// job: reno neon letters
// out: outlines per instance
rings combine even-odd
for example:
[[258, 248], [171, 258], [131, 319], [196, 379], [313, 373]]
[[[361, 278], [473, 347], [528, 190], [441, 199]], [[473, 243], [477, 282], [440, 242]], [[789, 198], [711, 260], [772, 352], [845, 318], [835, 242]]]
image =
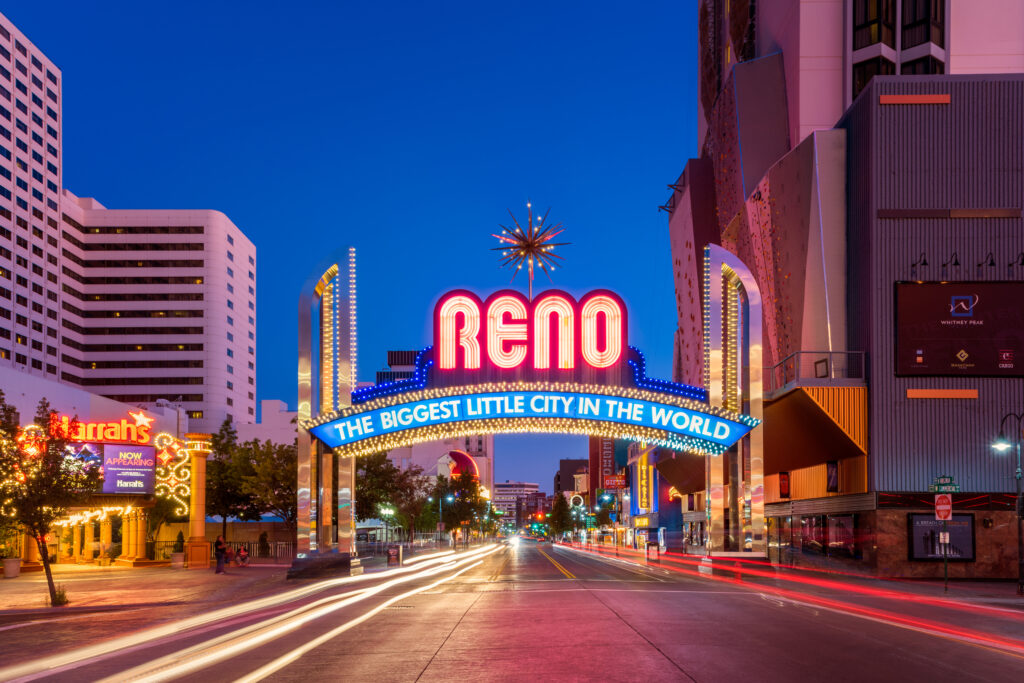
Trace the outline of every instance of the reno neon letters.
[[596, 290], [587, 294], [578, 302], [566, 292], [551, 290], [540, 294], [532, 301], [511, 290], [498, 291], [484, 302], [471, 292], [459, 290], [443, 295], [434, 309], [434, 340], [435, 366], [440, 372], [489, 368], [500, 371], [572, 371], [582, 366], [597, 370], [603, 370], [620, 366], [627, 350], [627, 313], [622, 298], [607, 290]]

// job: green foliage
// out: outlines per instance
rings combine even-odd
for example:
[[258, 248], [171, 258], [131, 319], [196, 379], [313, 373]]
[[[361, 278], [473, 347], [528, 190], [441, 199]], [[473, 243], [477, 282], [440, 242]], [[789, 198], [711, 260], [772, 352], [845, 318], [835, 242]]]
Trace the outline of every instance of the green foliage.
[[160, 528], [166, 523], [187, 520], [187, 515], [181, 516], [174, 515], [177, 503], [167, 498], [156, 497], [154, 507], [150, 508], [148, 517], [147, 528], [147, 539], [153, 541], [157, 538]]
[[0, 431], [13, 438], [17, 433], [19, 426], [19, 418], [18, 413], [14, 406], [6, 402], [4, 392], [0, 388]]
[[244, 487], [245, 478], [252, 475], [252, 465], [245, 457], [238, 454], [237, 433], [229, 415], [211, 440], [212, 452], [207, 464], [206, 508], [208, 515], [222, 517], [222, 535], [227, 536], [227, 518], [234, 518], [244, 521], [254, 521], [260, 518], [261, 512], [252, 495], [245, 492]]
[[233, 457], [241, 474], [241, 490], [258, 510], [280, 517], [291, 532], [295, 533], [297, 518], [297, 448], [295, 444], [275, 444], [268, 440], [262, 443], [254, 440], [236, 447]]
[[179, 530], [174, 543], [172, 551], [176, 553], [180, 553], [184, 551], [184, 545], [185, 539], [182, 531]]
[[122, 551], [122, 543], [114, 543], [107, 549], [106, 553], [107, 557], [112, 561], [121, 555]]
[[356, 465], [356, 498], [355, 511], [357, 520], [363, 522], [373, 519], [377, 519], [380, 506], [386, 504], [394, 504], [399, 492], [398, 480], [401, 472], [388, 458], [385, 451], [358, 458]]
[[69, 605], [69, 601], [65, 587], [61, 584], [56, 586], [51, 595], [51, 599], [50, 603], [52, 607]]
[[42, 397], [37, 405], [36, 413], [34, 419], [34, 423], [44, 429], [48, 429], [53, 411], [49, 402], [45, 397]]
[[552, 505], [551, 515], [548, 521], [550, 530], [556, 534], [561, 534], [572, 529], [573, 525], [569, 503], [565, 496], [557, 493]]

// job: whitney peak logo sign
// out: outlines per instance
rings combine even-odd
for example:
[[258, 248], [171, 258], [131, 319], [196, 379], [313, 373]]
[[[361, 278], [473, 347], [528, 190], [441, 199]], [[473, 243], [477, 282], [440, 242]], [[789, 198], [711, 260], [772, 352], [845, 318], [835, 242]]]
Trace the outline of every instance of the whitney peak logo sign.
[[128, 415], [132, 420], [123, 419], [119, 421], [101, 422], [85, 422], [77, 421], [65, 415], [57, 417], [51, 425], [51, 431], [57, 431], [73, 441], [87, 442], [92, 441], [98, 442], [129, 443], [140, 445], [150, 444], [151, 439], [150, 430], [154, 418], [146, 416], [144, 412], [140, 411], [135, 412], [129, 411]]

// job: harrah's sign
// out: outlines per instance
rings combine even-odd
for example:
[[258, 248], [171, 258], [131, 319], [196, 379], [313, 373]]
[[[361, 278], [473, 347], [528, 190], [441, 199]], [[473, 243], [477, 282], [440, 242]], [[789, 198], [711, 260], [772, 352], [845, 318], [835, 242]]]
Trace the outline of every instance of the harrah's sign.
[[143, 445], [149, 444], [151, 439], [150, 430], [153, 419], [140, 412], [129, 412], [130, 419], [123, 419], [119, 421], [101, 422], [75, 422], [67, 416], [60, 416], [55, 426], [70, 440], [82, 442], [95, 442], [128, 443]]
[[513, 290], [498, 291], [483, 301], [470, 291], [456, 290], [441, 296], [434, 310], [434, 377], [447, 384], [484, 378], [559, 381], [587, 380], [602, 383], [620, 383], [628, 351], [626, 307], [619, 296], [607, 290], [594, 290], [577, 301], [571, 294], [557, 290], [544, 291], [531, 301]]

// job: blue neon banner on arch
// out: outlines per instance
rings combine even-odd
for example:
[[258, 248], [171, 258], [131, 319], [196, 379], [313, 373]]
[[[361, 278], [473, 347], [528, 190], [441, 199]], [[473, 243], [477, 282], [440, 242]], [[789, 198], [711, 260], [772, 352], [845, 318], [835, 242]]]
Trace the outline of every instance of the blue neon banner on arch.
[[341, 447], [369, 438], [438, 425], [478, 420], [535, 420], [539, 418], [591, 420], [658, 430], [682, 440], [699, 440], [713, 445], [713, 450], [721, 451], [733, 445], [747, 434], [757, 422], [745, 416], [734, 415], [738, 420], [673, 404], [604, 394], [548, 391], [511, 391], [445, 396], [401, 403], [369, 410], [358, 410], [309, 429], [312, 434], [330, 448]]

